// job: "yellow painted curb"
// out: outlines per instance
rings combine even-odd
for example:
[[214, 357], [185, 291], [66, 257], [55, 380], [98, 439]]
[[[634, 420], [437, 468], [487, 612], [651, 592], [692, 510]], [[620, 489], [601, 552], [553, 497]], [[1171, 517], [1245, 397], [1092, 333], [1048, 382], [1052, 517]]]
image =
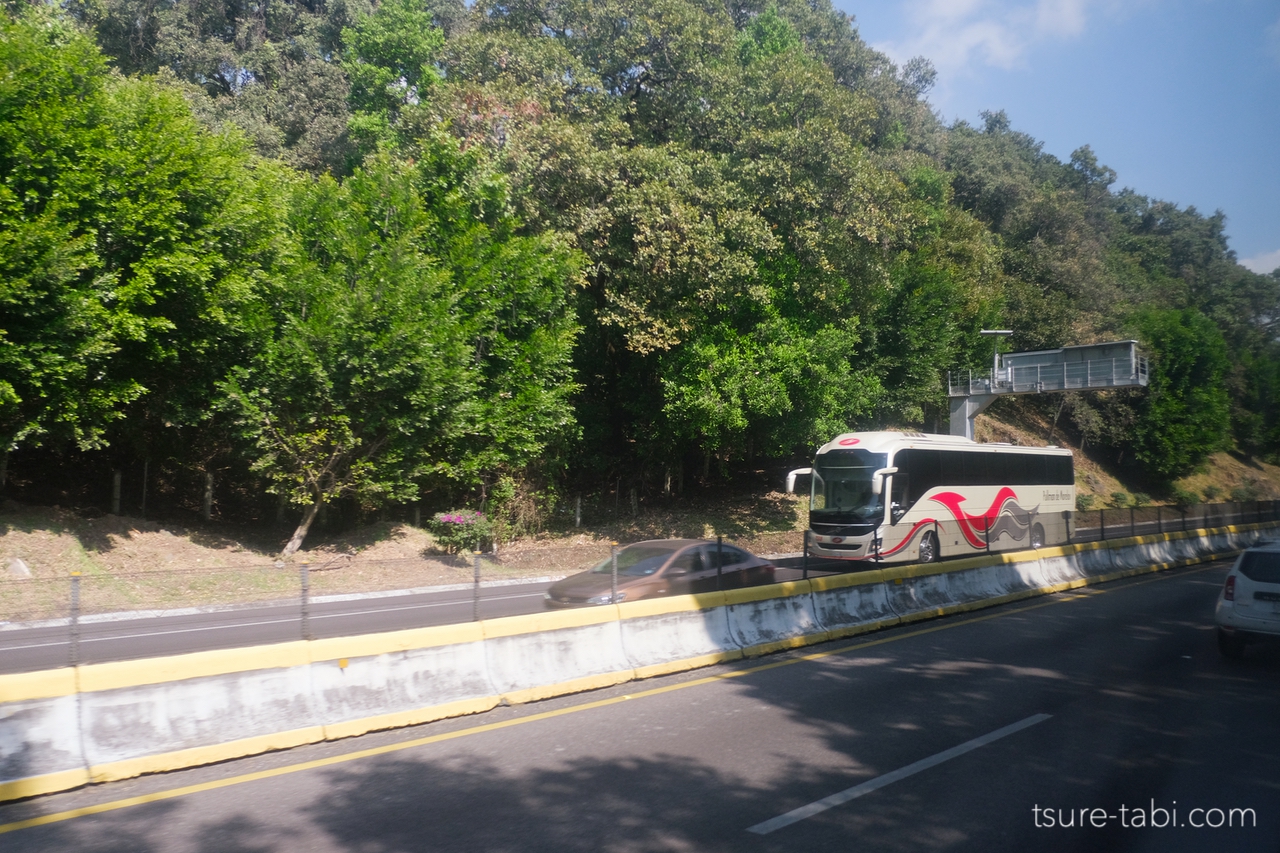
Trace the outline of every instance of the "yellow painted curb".
[[200, 652], [164, 657], [86, 665], [79, 668], [79, 692], [89, 693], [243, 672], [304, 666], [310, 663], [308, 643], [303, 640], [279, 644]]
[[88, 770], [83, 767], [76, 769], [0, 783], [0, 802], [22, 799], [73, 789], [87, 784], [91, 781]]
[[550, 685], [544, 685], [503, 693], [501, 697], [502, 701], [509, 704], [523, 704], [544, 699], [618, 685], [634, 679], [634, 670], [626, 669], [618, 671], [599, 674]]
[[637, 680], [650, 678], [704, 667], [708, 666], [743, 659], [743, 652], [739, 649], [728, 651], [708, 654], [670, 662], [637, 667], [634, 671]]
[[197, 747], [92, 766], [90, 770], [91, 781], [97, 783], [121, 780], [151, 773], [170, 771], [320, 742], [324, 740], [324, 729], [319, 725], [206, 746]]
[[668, 614], [710, 610], [725, 604], [724, 592], [709, 592], [704, 593], [647, 599], [621, 603], [617, 606], [620, 621], [637, 618], [642, 618]]
[[895, 616], [891, 618], [880, 620], [875, 622], [849, 626], [829, 630], [827, 633], [832, 640], [868, 633], [900, 625], [901, 619]]
[[750, 646], [743, 649], [743, 657], [759, 657], [776, 652], [825, 642], [831, 639], [830, 632], [825, 630], [814, 633], [802, 635]]
[[726, 605], [745, 604], [771, 599], [795, 597], [809, 594], [811, 590], [810, 581], [802, 580], [729, 590], [723, 593]]
[[76, 694], [75, 669], [69, 668], [23, 673], [0, 675], [0, 703], [18, 702], [39, 699], [54, 698]]
[[482, 713], [491, 710], [501, 704], [500, 696], [477, 698], [455, 702], [336, 723], [323, 725], [325, 740], [334, 740], [362, 735], [374, 731], [399, 728], [422, 724], [439, 720]]
[[503, 617], [480, 622], [485, 639], [490, 639], [582, 627], [619, 621], [618, 608], [614, 604]]
[[812, 591], [817, 592], [827, 591], [854, 586], [869, 585], [883, 583], [887, 578], [887, 569], [877, 569], [863, 572], [814, 577], [809, 579]]
[[315, 640], [310, 643], [312, 662], [316, 662], [377, 656], [383, 654], [481, 642], [484, 638], [484, 631], [481, 622], [464, 623], [411, 629], [392, 632]]

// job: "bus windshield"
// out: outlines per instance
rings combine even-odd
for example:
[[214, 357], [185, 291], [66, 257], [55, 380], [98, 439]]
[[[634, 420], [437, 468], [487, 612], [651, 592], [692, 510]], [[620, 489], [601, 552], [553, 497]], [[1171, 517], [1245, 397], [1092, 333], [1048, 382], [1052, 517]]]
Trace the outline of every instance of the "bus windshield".
[[860, 450], [848, 450], [838, 449], [817, 456], [813, 468], [810, 512], [813, 520], [825, 523], [847, 524], [854, 523], [878, 523], [883, 517], [883, 494], [877, 495], [872, 493], [872, 476], [875, 471], [886, 466], [887, 455]]

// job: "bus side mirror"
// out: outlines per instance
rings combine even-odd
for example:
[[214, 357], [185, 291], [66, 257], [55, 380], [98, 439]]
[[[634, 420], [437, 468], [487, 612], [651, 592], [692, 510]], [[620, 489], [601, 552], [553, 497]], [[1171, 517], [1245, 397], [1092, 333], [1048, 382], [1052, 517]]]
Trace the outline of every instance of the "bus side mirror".
[[787, 476], [786, 483], [786, 493], [793, 493], [797, 476], [812, 474], [812, 468], [803, 468], [790, 471]]
[[877, 470], [873, 473], [871, 483], [872, 494], [879, 495], [883, 493], [884, 477], [898, 472], [898, 467], [885, 467]]

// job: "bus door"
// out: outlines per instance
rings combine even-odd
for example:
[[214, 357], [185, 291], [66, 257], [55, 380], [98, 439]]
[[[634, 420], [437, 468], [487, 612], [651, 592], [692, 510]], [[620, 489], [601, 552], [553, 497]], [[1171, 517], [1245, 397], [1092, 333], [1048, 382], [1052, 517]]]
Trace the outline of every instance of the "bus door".
[[890, 496], [888, 522], [892, 525], [897, 525], [910, 507], [910, 494], [909, 490], [910, 475], [901, 471], [891, 475], [889, 487]]

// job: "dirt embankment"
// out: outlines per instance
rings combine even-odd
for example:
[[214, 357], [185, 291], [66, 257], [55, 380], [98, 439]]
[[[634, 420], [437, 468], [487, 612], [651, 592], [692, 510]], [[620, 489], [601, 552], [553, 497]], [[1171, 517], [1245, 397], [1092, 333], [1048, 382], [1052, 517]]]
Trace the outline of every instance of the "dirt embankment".
[[[210, 523], [174, 523], [47, 507], [23, 506], [9, 500], [0, 506], [0, 622], [26, 623], [67, 617], [76, 599], [81, 615], [300, 601], [304, 578], [310, 596], [358, 594], [474, 583], [477, 570], [475, 555], [443, 554], [427, 531], [405, 524], [373, 523], [328, 540], [316, 537], [288, 563], [275, 560], [281, 544], [277, 535]], [[608, 557], [611, 541], [632, 542], [648, 538], [723, 536], [728, 540], [762, 554], [799, 551], [806, 517], [801, 499], [777, 493], [730, 498], [678, 501], [659, 509], [622, 510], [608, 525], [566, 530], [500, 546], [497, 554], [487, 553], [479, 559], [479, 578], [485, 582], [562, 576], [585, 569]]]

